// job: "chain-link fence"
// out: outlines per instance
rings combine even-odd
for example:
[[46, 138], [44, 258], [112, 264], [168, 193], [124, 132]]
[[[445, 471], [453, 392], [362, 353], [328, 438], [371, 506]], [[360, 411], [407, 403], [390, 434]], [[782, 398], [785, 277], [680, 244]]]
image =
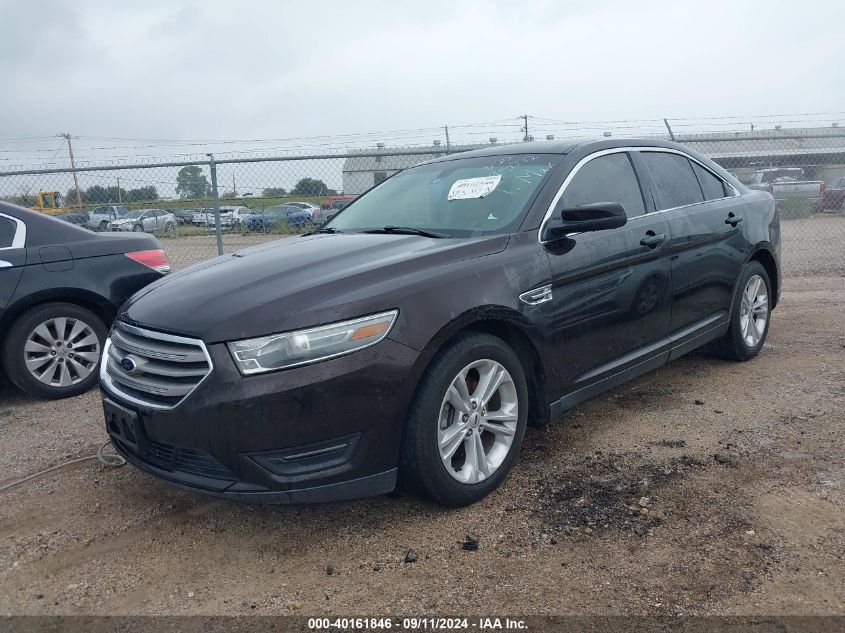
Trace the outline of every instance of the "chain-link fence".
[[[358, 195], [396, 172], [433, 157], [480, 147], [434, 145], [426, 147], [378, 147], [368, 151], [253, 158], [234, 158], [131, 164], [84, 165], [71, 168], [0, 171], [0, 199], [39, 209], [95, 230], [148, 231], [158, 236], [176, 269], [228, 252], [313, 229]], [[781, 208], [784, 275], [791, 276], [821, 275], [845, 278], [845, 128], [815, 128], [684, 134], [674, 138], [716, 161], [750, 187], [772, 192]]]

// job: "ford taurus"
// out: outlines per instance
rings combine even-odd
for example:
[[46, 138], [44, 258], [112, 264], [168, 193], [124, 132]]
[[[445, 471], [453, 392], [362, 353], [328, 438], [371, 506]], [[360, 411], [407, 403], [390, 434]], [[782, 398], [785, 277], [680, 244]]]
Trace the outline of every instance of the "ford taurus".
[[527, 425], [544, 425], [580, 402], [706, 344], [718, 354], [742, 362], [754, 358], [764, 345], [780, 287], [778, 217], [771, 194], [750, 190], [716, 164], [686, 147], [668, 142], [603, 140], [519, 144], [444, 156], [403, 171], [360, 196], [313, 234], [267, 244], [202, 263], [147, 286], [124, 305], [106, 344], [101, 379], [107, 430], [118, 450], [135, 466], [182, 487], [231, 499], [279, 503], [324, 501], [385, 493], [400, 483], [439, 503], [456, 506], [475, 502], [498, 486], [516, 461]]

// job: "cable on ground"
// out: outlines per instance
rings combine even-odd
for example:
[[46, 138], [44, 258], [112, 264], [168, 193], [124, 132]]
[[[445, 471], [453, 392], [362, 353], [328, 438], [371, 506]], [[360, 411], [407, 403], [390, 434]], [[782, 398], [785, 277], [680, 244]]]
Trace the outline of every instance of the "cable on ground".
[[37, 472], [0, 487], [0, 493], [11, 489], [33, 480], [37, 479], [45, 475], [71, 465], [95, 459], [104, 465], [111, 468], [117, 468], [126, 464], [126, 460], [120, 455], [116, 453], [104, 453], [103, 450], [111, 443], [111, 439], [102, 444], [98, 449], [95, 455], [77, 458]]

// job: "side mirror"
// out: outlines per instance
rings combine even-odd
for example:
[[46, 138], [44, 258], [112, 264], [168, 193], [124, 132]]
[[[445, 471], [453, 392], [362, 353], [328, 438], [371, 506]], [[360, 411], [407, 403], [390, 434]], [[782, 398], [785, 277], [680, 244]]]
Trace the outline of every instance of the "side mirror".
[[573, 208], [558, 207], [546, 225], [542, 239], [547, 240], [558, 239], [569, 233], [598, 231], [622, 227], [627, 223], [627, 217], [621, 204], [610, 202], [600, 202]]

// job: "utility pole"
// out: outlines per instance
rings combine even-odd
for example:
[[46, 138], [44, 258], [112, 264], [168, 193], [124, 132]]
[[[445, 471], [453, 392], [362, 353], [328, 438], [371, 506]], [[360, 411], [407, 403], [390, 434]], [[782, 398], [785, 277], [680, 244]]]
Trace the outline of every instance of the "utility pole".
[[528, 115], [524, 114], [522, 118], [524, 119], [524, 137], [523, 141], [527, 143], [530, 139], [528, 123]]
[[444, 128], [445, 132], [446, 146], [446, 154], [450, 153], [450, 139], [449, 134], [448, 125], [445, 125]]
[[664, 123], [669, 133], [670, 138], [672, 141], [676, 141], [675, 136], [667, 118], [664, 118]]
[[222, 231], [220, 218], [219, 199], [216, 164], [212, 153], [208, 153], [211, 178], [214, 214], [218, 255], [224, 255], [223, 244]]
[[236, 179], [235, 175], [233, 173], [232, 177], [233, 183], [233, 197], [237, 198]]
[[118, 175], [117, 180], [117, 187], [118, 203], [122, 205], [122, 198], [120, 186], [120, 179]]
[[62, 133], [58, 135], [66, 139], [68, 146], [71, 168], [72, 171], [77, 201], [77, 205], [80, 209], [83, 206], [81, 193], [78, 182], [73, 153], [72, 149], [71, 136], [69, 133]]

